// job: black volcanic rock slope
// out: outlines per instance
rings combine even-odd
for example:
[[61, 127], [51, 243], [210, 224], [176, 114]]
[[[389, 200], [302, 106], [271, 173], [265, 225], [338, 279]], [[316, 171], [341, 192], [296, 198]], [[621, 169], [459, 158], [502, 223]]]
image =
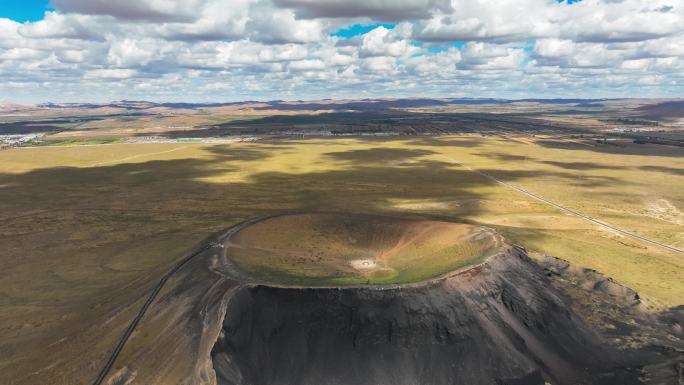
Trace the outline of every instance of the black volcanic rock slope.
[[[542, 267], [528, 258], [523, 250], [513, 247], [481, 266], [443, 280], [397, 288], [281, 288], [261, 286], [246, 287], [230, 299], [221, 332], [211, 354], [218, 384], [265, 385], [338, 385], [555, 384], [682, 384], [682, 356], [681, 313], [661, 317], [634, 317], [640, 311], [625, 300], [610, 310], [617, 322], [627, 323], [617, 309], [625, 308], [625, 317], [644, 323], [654, 331], [671, 330], [675, 334], [649, 344], [622, 346], [617, 335], [633, 333], [633, 329], [613, 330], [609, 341], [603, 330], [576, 312], [570, 296], [551, 281], [560, 275], [558, 265]], [[639, 301], [630, 290], [625, 293], [613, 290], [609, 293], [597, 292], [597, 296], [631, 296], [630, 301]], [[603, 280], [596, 287], [605, 287]]]

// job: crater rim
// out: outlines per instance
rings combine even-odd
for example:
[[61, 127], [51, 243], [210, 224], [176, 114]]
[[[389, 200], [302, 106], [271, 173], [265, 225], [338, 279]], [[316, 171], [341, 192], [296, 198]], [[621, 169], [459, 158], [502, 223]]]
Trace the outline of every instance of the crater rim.
[[311, 289], [351, 289], [355, 288], [386, 289], [423, 286], [479, 268], [496, 255], [504, 254], [513, 246], [494, 230], [484, 226], [428, 219], [369, 214], [329, 212], [304, 212], [257, 217], [234, 226], [225, 233], [220, 242], [223, 248], [224, 264], [214, 270], [253, 286]]

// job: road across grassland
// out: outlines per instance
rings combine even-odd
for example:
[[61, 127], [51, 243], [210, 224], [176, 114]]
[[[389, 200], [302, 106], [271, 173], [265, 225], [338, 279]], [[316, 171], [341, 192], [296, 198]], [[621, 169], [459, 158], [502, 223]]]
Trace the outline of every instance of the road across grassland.
[[513, 190], [567, 213], [595, 224], [609, 229], [631, 238], [662, 248], [679, 254], [684, 255], [684, 250], [678, 248], [673, 246], [656, 241], [640, 235], [636, 234], [599, 220], [575, 210], [563, 206], [547, 199], [539, 195], [522, 188], [513, 185], [497, 178], [485, 172], [475, 169], [460, 161], [445, 155], [438, 155], [441, 157], [468, 170], [476, 173], [496, 183]]
[[223, 248], [222, 240], [229, 237], [234, 233], [262, 218], [257, 218], [241, 223], [230, 228], [222, 235], [219, 238], [220, 241], [211, 241], [183, 258], [178, 262], [165, 274], [160, 279], [151, 291], [143, 305], [135, 317], [131, 322], [113, 350], [109, 355], [103, 367], [93, 383], [93, 385], [102, 385], [123, 348], [165, 284], [173, 275], [194, 258], [212, 248]]
[[108, 357], [103, 367], [99, 372], [97, 377], [92, 385], [102, 385], [105, 379], [122, 350], [125, 345], [149, 308], [154, 301], [164, 285], [173, 274], [195, 257], [213, 247], [218, 245], [214, 243], [210, 243], [188, 255], [180, 261], [169, 271], [164, 275], [152, 290], [145, 302], [135, 317], [131, 322], [123, 335]]

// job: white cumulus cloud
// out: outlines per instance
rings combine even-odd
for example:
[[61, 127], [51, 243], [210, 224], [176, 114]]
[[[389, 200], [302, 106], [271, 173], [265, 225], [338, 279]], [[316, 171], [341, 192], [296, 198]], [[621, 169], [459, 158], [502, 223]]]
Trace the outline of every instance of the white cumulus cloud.
[[570, 4], [553, 0], [354, 0], [147, 0], [52, 0], [55, 9], [46, 12], [40, 21], [20, 23], [0, 16], [0, 98], [21, 101], [74, 101], [116, 98], [215, 100], [380, 96], [593, 96], [682, 96], [684, 86], [684, 4], [676, 0], [584, 0]]

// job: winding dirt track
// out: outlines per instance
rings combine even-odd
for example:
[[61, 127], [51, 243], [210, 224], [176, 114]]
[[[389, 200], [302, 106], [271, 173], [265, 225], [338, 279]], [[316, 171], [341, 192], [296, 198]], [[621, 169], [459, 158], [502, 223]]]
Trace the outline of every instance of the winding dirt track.
[[162, 288], [168, 279], [177, 271], [194, 257], [211, 248], [217, 245], [210, 243], [197, 250], [184, 258], [179, 262], [168, 272], [164, 275], [153, 289], [149, 296], [136, 316], [131, 322], [123, 335], [108, 358], [102, 369], [93, 383], [93, 385], [101, 385], [115, 362], [124, 346]]
[[[220, 242], [212, 241], [207, 243], [183, 258], [171, 269], [162, 277], [152, 290], [136, 316], [131, 322], [119, 341], [107, 359], [103, 367], [94, 381], [92, 385], [102, 385], [108, 374], [125, 345], [151, 305], [154, 301], [166, 282], [179, 270], [191, 260], [197, 256], [212, 248], [216, 247], [223, 248], [223, 244]], [[256, 221], [265, 219], [266, 217], [254, 219], [240, 223], [230, 228], [217, 238], [220, 240], [226, 239], [234, 233], [251, 224]], [[210, 239], [216, 239], [215, 236]]]
[[684, 250], [680, 249], [676, 247], [653, 240], [635, 233], [630, 232], [615, 226], [594, 218], [575, 210], [563, 206], [527, 190], [513, 185], [499, 179], [485, 172], [473, 168], [462, 162], [450, 157], [443, 155], [439, 155], [452, 163], [460, 166], [468, 170], [476, 173], [498, 184], [528, 196], [562, 211], [603, 227], [607, 228], [634, 239], [642, 241], [679, 254], [684, 255]]

